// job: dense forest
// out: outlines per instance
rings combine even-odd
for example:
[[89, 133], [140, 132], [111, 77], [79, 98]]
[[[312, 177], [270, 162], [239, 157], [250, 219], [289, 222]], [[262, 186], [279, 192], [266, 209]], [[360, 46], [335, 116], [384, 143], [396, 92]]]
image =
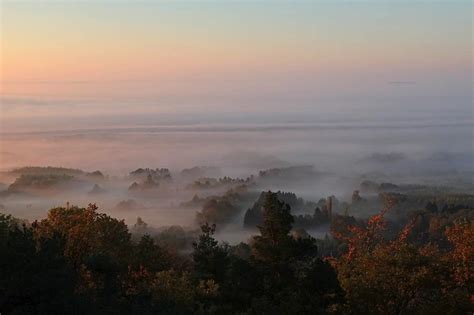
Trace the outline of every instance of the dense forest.
[[218, 242], [214, 236], [218, 226], [206, 222], [206, 209], [199, 216], [202, 224], [199, 233], [187, 241], [192, 244], [190, 250], [181, 250], [180, 246], [161, 243], [159, 237], [147, 234], [147, 225], [141, 218], [130, 230], [125, 223], [101, 212], [94, 203], [85, 208], [69, 206], [51, 209], [46, 218], [29, 223], [8, 215], [0, 215], [0, 311], [4, 314], [237, 314], [467, 314], [473, 311], [474, 273], [474, 224], [466, 213], [472, 211], [461, 207], [439, 208], [432, 202], [402, 226], [393, 224], [385, 218], [401, 202], [395, 198], [387, 198], [385, 209], [365, 221], [340, 213], [324, 219], [331, 222], [331, 236], [317, 240], [301, 230], [294, 229], [295, 217], [291, 213], [291, 206], [280, 199], [294, 200], [293, 196], [269, 192], [262, 193], [257, 202], [262, 205], [258, 230], [248, 241], [235, 245]]
[[[406, 183], [384, 181], [381, 176], [362, 175], [351, 178], [318, 171], [311, 166], [304, 165], [263, 170], [246, 176], [224, 176], [217, 167], [195, 167], [178, 171], [165, 168], [138, 168], [122, 177], [59, 167], [24, 167], [0, 174], [5, 182], [0, 195], [0, 314], [370, 314], [470, 314], [474, 309], [474, 198], [470, 185], [428, 185], [413, 181]], [[346, 184], [347, 188], [331, 189], [331, 193], [318, 192], [335, 179]]]

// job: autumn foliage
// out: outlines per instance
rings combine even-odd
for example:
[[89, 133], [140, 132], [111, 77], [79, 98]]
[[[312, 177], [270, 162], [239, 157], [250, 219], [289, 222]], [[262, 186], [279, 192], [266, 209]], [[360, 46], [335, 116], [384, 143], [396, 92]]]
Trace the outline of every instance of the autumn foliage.
[[[396, 203], [386, 196], [386, 209], [364, 221], [344, 215], [335, 215], [332, 219], [332, 232], [334, 239], [317, 240], [304, 233], [294, 233], [290, 206], [279, 199], [277, 193], [267, 192], [262, 207], [262, 223], [258, 226], [259, 232], [247, 242], [232, 246], [218, 242], [214, 236], [216, 225], [205, 223], [191, 250], [182, 252], [157, 245], [154, 238], [145, 234], [133, 237], [124, 222], [99, 212], [93, 203], [86, 208], [72, 207], [51, 209], [47, 217], [30, 225], [9, 216], [0, 215], [0, 312], [7, 314], [270, 314], [465, 314], [473, 311], [474, 239], [474, 224], [468, 217], [457, 219], [437, 227], [434, 233], [427, 237], [436, 216], [431, 210], [429, 220], [419, 215], [413, 216], [403, 227], [394, 229], [386, 217]], [[323, 257], [319, 248], [333, 244], [337, 249], [332, 256]]]
[[365, 227], [356, 226], [348, 227], [349, 235], [335, 234], [339, 239], [348, 246], [347, 252], [339, 258], [330, 260], [337, 271], [339, 281], [345, 293], [345, 305], [339, 310], [345, 313], [364, 314], [426, 314], [430, 313], [451, 314], [473, 310], [472, 290], [474, 251], [474, 226], [472, 222], [457, 223], [446, 231], [446, 236], [452, 249], [440, 249], [436, 243], [418, 244], [409, 241], [416, 219], [408, 223], [395, 238], [390, 239], [386, 237], [386, 223], [384, 216], [390, 209], [386, 209], [379, 214], [370, 218]]

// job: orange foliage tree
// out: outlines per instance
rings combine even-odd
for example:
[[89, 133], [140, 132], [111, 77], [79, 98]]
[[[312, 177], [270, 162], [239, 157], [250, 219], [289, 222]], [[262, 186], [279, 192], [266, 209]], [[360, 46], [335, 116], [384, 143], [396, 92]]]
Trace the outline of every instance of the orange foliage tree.
[[359, 314], [426, 314], [434, 311], [447, 314], [471, 310], [472, 306], [469, 301], [472, 286], [473, 236], [472, 223], [456, 226], [447, 231], [448, 239], [453, 243], [454, 251], [443, 251], [433, 244], [420, 246], [409, 242], [408, 235], [412, 232], [414, 221], [405, 226], [396, 238], [388, 240], [383, 236], [386, 228], [384, 214], [389, 210], [385, 210], [369, 219], [366, 227], [354, 226], [348, 228], [351, 233], [347, 235], [334, 235], [341, 241], [347, 244], [348, 249], [346, 253], [332, 262], [337, 271], [341, 286], [345, 292], [346, 302], [343, 308], [343, 312]]

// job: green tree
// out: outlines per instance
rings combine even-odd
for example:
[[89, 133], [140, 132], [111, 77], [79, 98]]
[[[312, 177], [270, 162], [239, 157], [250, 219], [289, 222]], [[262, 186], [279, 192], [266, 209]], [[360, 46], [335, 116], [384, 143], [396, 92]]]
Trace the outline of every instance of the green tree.
[[255, 260], [254, 264], [261, 276], [261, 293], [256, 295], [252, 302], [252, 310], [257, 313], [315, 313], [322, 312], [331, 305], [337, 302], [340, 295], [340, 291], [336, 275], [333, 269], [329, 264], [318, 257], [315, 239], [311, 237], [301, 238], [294, 238], [289, 234], [292, 228], [293, 218], [290, 212], [290, 207], [279, 200], [277, 194], [268, 191], [263, 207], [263, 223], [258, 227], [261, 234], [253, 238], [252, 249]]
[[281, 264], [287, 261], [291, 254], [291, 247], [293, 239], [289, 234], [291, 230], [293, 221], [293, 217], [290, 212], [290, 206], [280, 201], [276, 193], [268, 192], [263, 205], [263, 224], [258, 226], [260, 233], [260, 235], [253, 237], [253, 242], [252, 247], [254, 255], [257, 259], [265, 262], [271, 265]]
[[75, 279], [74, 270], [67, 264], [63, 256], [64, 240], [58, 235], [37, 242], [34, 238], [34, 230], [23, 223], [21, 227], [13, 217], [1, 217], [2, 227], [8, 229], [8, 233], [3, 234], [0, 246], [0, 310], [6, 314], [49, 314], [70, 313], [74, 311], [86, 312], [86, 305], [79, 302], [78, 297], [74, 295]]
[[198, 278], [201, 279], [212, 279], [220, 282], [224, 280], [227, 264], [227, 259], [228, 257], [227, 252], [224, 247], [219, 246], [218, 241], [213, 236], [215, 232], [216, 224], [210, 225], [207, 223], [201, 226], [202, 233], [200, 234], [198, 242], [193, 243], [194, 250], [192, 255], [194, 263], [194, 269]]

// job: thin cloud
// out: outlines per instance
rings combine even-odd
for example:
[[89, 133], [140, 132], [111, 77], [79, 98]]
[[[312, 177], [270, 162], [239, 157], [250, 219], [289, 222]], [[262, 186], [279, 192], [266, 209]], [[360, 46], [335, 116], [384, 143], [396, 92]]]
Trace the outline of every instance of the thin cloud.
[[389, 81], [388, 84], [395, 85], [413, 85], [417, 83], [416, 81]]

